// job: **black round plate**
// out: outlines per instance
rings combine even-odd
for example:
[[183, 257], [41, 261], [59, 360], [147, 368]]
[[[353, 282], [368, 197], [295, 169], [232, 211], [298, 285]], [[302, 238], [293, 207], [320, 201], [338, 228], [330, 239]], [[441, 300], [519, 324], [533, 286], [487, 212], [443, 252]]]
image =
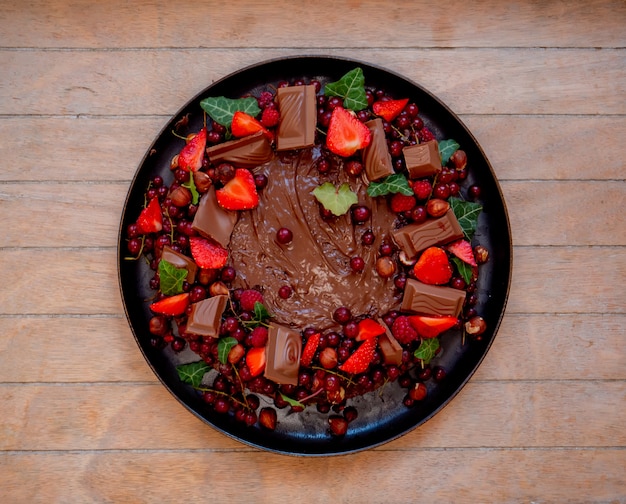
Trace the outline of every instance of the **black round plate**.
[[[477, 141], [454, 113], [436, 97], [420, 86], [395, 73], [360, 61], [326, 56], [309, 56], [275, 59], [245, 68], [214, 83], [188, 102], [167, 124], [147, 151], [132, 181], [123, 210], [118, 241], [118, 275], [126, 314], [137, 343], [150, 366], [163, 384], [186, 408], [218, 431], [249, 445], [274, 452], [295, 455], [330, 455], [354, 452], [377, 446], [399, 437], [417, 427], [440, 411], [461, 389], [481, 363], [492, 343], [504, 313], [509, 291], [512, 263], [512, 247], [509, 221], [502, 193], [491, 166]], [[257, 426], [249, 427], [243, 426], [228, 415], [216, 414], [189, 385], [182, 383], [177, 376], [176, 365], [195, 360], [193, 356], [155, 349], [150, 344], [148, 299], [154, 295], [147, 284], [153, 273], [143, 261], [127, 261], [125, 233], [127, 226], [135, 221], [144, 204], [144, 193], [150, 179], [158, 173], [169, 184], [172, 178], [169, 166], [171, 158], [180, 151], [185, 142], [171, 133], [179, 119], [189, 115], [188, 131], [197, 131], [203, 125], [203, 112], [198, 104], [202, 99], [212, 96], [240, 97], [247, 94], [257, 95], [266, 88], [281, 81], [299, 78], [317, 79], [323, 83], [335, 81], [358, 65], [363, 69], [366, 86], [383, 88], [395, 97], [408, 97], [419, 106], [420, 115], [438, 139], [454, 138], [467, 153], [470, 172], [462, 187], [463, 195], [471, 184], [478, 183], [482, 189], [484, 209], [480, 217], [474, 241], [485, 245], [490, 251], [489, 262], [480, 267], [478, 312], [486, 319], [488, 328], [480, 342], [464, 341], [460, 331], [448, 331], [442, 338], [443, 351], [432, 364], [446, 367], [447, 377], [441, 383], [428, 383], [428, 398], [410, 410], [401, 403], [406, 391], [395, 383], [350, 402], [359, 409], [359, 417], [350, 424], [348, 434], [341, 438], [333, 438], [328, 431], [327, 415], [319, 414], [313, 406], [298, 414], [287, 414], [280, 409], [277, 430], [269, 432]]]

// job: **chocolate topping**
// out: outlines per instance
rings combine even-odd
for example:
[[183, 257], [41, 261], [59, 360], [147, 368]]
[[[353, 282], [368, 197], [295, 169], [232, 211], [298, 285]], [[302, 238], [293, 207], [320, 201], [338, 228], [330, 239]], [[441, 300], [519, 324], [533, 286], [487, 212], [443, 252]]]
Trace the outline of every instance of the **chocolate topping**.
[[435, 219], [429, 219], [422, 223], [418, 224], [410, 224], [396, 230], [392, 233], [394, 239], [398, 245], [408, 256], [412, 258], [419, 252], [433, 245], [442, 244], [450, 242], [463, 237], [463, 232], [453, 211], [450, 208], [443, 216]]
[[215, 145], [206, 149], [207, 154], [211, 162], [215, 164], [222, 162], [228, 162], [238, 167], [251, 168], [261, 165], [273, 158], [273, 152], [271, 146], [263, 132], [260, 131], [252, 135]]
[[363, 150], [363, 157], [367, 176], [370, 181], [375, 181], [394, 173], [391, 156], [389, 152], [382, 119], [376, 118], [365, 123], [371, 133], [371, 143]]
[[313, 146], [315, 141], [315, 135], [317, 118], [315, 86], [311, 85], [291, 86], [277, 89], [277, 97], [280, 113], [280, 121], [277, 136], [277, 151], [305, 148]]
[[381, 318], [377, 321], [385, 328], [385, 332], [379, 338], [378, 344], [383, 356], [384, 363], [388, 365], [402, 365], [402, 359], [403, 349], [402, 347], [392, 334], [389, 328]]
[[443, 286], [428, 285], [413, 279], [408, 279], [406, 285], [401, 307], [401, 311], [437, 315], [450, 315], [458, 317], [461, 311], [466, 295], [465, 291]]
[[438, 148], [438, 143], [435, 139], [424, 143], [403, 147], [403, 151], [406, 167], [409, 174], [409, 178], [413, 179], [430, 176], [435, 174], [442, 170], [440, 154]]
[[216, 241], [226, 248], [229, 243], [232, 231], [237, 221], [238, 213], [234, 211], [224, 210], [218, 203], [213, 185], [201, 198], [192, 225], [193, 229], [205, 237], [210, 238]]
[[291, 329], [277, 324], [270, 324], [268, 335], [268, 342], [266, 348], [266, 365], [264, 373], [265, 377], [279, 384], [288, 384], [297, 385], [300, 359], [302, 347], [302, 339], [300, 333]]
[[228, 295], [217, 295], [192, 304], [191, 313], [188, 318], [186, 329], [187, 332], [194, 334], [213, 337], [215, 338], [219, 337], [219, 332], [221, 321], [221, 317], [225, 309], [228, 299]]
[[164, 260], [178, 268], [183, 268], [187, 270], [187, 274], [186, 281], [191, 284], [194, 283], [198, 267], [194, 261], [185, 255], [173, 250], [169, 245], [165, 245], [162, 252], [161, 260]]

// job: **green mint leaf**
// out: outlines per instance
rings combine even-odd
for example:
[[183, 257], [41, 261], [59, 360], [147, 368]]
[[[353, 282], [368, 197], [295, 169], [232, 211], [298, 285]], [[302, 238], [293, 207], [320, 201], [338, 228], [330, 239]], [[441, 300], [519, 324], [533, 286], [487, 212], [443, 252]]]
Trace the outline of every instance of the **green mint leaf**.
[[297, 407], [305, 408], [305, 405], [298, 401], [294, 399], [287, 396], [281, 392], [280, 394], [283, 400], [289, 404], [290, 406]]
[[247, 328], [252, 329], [259, 326], [267, 325], [266, 320], [272, 317], [272, 315], [267, 309], [260, 301], [255, 302], [253, 310], [254, 314], [252, 320], [246, 321], [242, 321], [242, 324]]
[[467, 239], [471, 240], [476, 230], [478, 218], [482, 210], [482, 206], [480, 204], [461, 200], [461, 199], [452, 197], [449, 200], [451, 207]]
[[222, 97], [210, 97], [203, 100], [199, 103], [201, 107], [214, 121], [230, 129], [233, 116], [236, 111], [244, 112], [255, 118], [261, 111], [258, 105], [256, 98], [252, 97], [233, 99]]
[[473, 274], [472, 267], [468, 264], [456, 257], [453, 257], [452, 260], [456, 266], [459, 273], [466, 283], [468, 284], [471, 282]]
[[379, 182], [371, 182], [367, 189], [367, 194], [371, 197], [383, 196], [392, 193], [400, 193], [408, 196], [413, 195], [413, 191], [410, 186], [406, 177], [402, 174], [392, 174], [385, 178]]
[[418, 348], [415, 350], [414, 355], [417, 358], [422, 360], [425, 365], [429, 364], [432, 359], [435, 355], [440, 346], [439, 338], [431, 338], [429, 339], [423, 339], [420, 344]]
[[352, 205], [358, 203], [358, 197], [350, 188], [348, 183], [343, 184], [337, 189], [331, 182], [326, 182], [319, 186], [312, 191], [317, 200], [322, 204], [325, 209], [330, 211], [336, 216], [344, 215]]
[[173, 295], [183, 293], [183, 284], [188, 274], [187, 270], [184, 268], [179, 268], [165, 260], [162, 259], [159, 263], [158, 270], [160, 281], [160, 289], [163, 294], [168, 295]]
[[324, 92], [326, 96], [336, 96], [343, 99], [343, 107], [354, 111], [358, 111], [366, 108], [368, 104], [365, 90], [363, 70], [358, 67], [346, 73], [339, 81], [326, 84]]
[[442, 165], [447, 164], [451, 156], [458, 150], [460, 146], [455, 140], [452, 139], [443, 140], [438, 143], [438, 147]]
[[195, 388], [199, 387], [206, 372], [210, 370], [210, 366], [203, 361], [196, 362], [182, 365], [176, 367], [179, 377], [183, 382], [191, 385]]
[[182, 186], [190, 190], [192, 197], [192, 204], [197, 205], [199, 200], [199, 194], [196, 187], [193, 175], [191, 172], [188, 183], [184, 184], [182, 184]]
[[218, 358], [221, 364], [227, 364], [227, 358], [230, 351], [234, 346], [238, 344], [238, 341], [233, 337], [227, 337], [221, 338], [218, 342]]

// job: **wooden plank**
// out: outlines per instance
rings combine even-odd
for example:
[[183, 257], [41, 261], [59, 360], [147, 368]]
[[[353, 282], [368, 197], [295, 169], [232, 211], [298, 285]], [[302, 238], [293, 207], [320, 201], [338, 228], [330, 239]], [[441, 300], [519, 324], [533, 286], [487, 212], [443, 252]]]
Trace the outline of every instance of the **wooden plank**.
[[[132, 7], [120, 0], [101, 5], [85, 1], [47, 2], [40, 0], [18, 5], [5, 2], [0, 9], [2, 45], [6, 47], [218, 47], [389, 47], [508, 47], [512, 46], [605, 47], [623, 46], [625, 42], [623, 30], [626, 14], [623, 2], [590, 1], [583, 4], [549, 2], [545, 4], [522, 2], [511, 5], [493, 0], [481, 3], [481, 8], [474, 8], [466, 2], [455, 0], [428, 4], [428, 15], [423, 15], [423, 10], [406, 0], [389, 3], [367, 0], [356, 3], [325, 0], [317, 2], [314, 9], [302, 2], [291, 3], [288, 9], [278, 3], [256, 3], [250, 0], [224, 4], [214, 0], [202, 3], [134, 2]], [[567, 25], [559, 26], [554, 19], [567, 19]], [[279, 29], [268, 31], [268, 20]], [[32, 30], [19, 30], [26, 25]]]
[[[0, 438], [0, 450], [93, 450], [105, 446], [110, 449], [243, 449], [246, 445], [238, 444], [206, 425], [185, 409], [159, 384], [126, 384], [0, 385], [0, 404], [4, 413], [3, 434]], [[626, 438], [621, 419], [626, 415], [626, 381], [555, 381], [471, 382], [435, 417], [401, 439], [388, 444], [390, 450], [408, 447], [604, 447], [625, 446]]]
[[[248, 65], [276, 57], [317, 53], [311, 50], [270, 48], [266, 50], [187, 49], [166, 51], [151, 50], [107, 51], [0, 51], [0, 67], [5, 69], [5, 81], [0, 89], [0, 114], [53, 114], [57, 115], [96, 114], [167, 114], [173, 114], [192, 97], [214, 81]], [[329, 55], [345, 56], [380, 64], [419, 83], [437, 95], [458, 114], [626, 114], [626, 103], [622, 98], [626, 92], [626, 51], [575, 49], [566, 51], [542, 49], [468, 49], [463, 51], [402, 49], [392, 50], [370, 49], [336, 50], [328, 50]], [[173, 84], [172, 76], [180, 74], [183, 68], [185, 77]], [[41, 87], [41, 74], [46, 76], [46, 85]], [[118, 68], [126, 68], [128, 72], [120, 73]]]

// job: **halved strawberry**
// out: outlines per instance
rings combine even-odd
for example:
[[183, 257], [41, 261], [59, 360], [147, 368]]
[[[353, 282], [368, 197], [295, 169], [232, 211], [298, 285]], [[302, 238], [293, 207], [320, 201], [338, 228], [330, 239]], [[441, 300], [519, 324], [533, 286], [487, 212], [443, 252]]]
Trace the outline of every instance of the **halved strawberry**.
[[361, 345], [339, 368], [342, 371], [353, 374], [357, 374], [365, 372], [374, 358], [378, 337], [374, 337], [364, 341]]
[[420, 315], [407, 316], [410, 323], [422, 338], [433, 338], [456, 325], [459, 320], [455, 317], [452, 316]]
[[150, 308], [153, 312], [165, 315], [175, 316], [183, 314], [189, 304], [190, 293], [183, 293], [172, 296], [166, 297], [158, 301], [151, 304]]
[[191, 253], [194, 260], [198, 267], [205, 269], [218, 269], [225, 266], [228, 258], [228, 251], [216, 242], [199, 236], [194, 236], [189, 238]]
[[244, 137], [262, 131], [267, 132], [266, 128], [256, 119], [247, 113], [240, 111], [236, 111], [233, 116], [231, 126], [232, 135], [238, 138]]
[[160, 204], [158, 198], [154, 197], [149, 203], [141, 212], [136, 223], [139, 234], [153, 233], [161, 231], [162, 227], [162, 216]]
[[178, 156], [178, 167], [191, 172], [197, 172], [202, 166], [206, 146], [207, 136], [207, 131], [205, 126], [183, 147]]
[[235, 176], [230, 180], [221, 188], [215, 191], [218, 203], [221, 207], [227, 210], [249, 210], [254, 208], [259, 204], [259, 199], [253, 174], [246, 168], [240, 168], [235, 171]]
[[392, 121], [400, 114], [407, 104], [410, 99], [406, 98], [404, 99], [395, 100], [379, 101], [373, 103], [372, 108], [374, 114], [380, 116], [388, 122]]
[[301, 357], [300, 362], [302, 366], [310, 366], [319, 345], [321, 334], [319, 333], [315, 333], [309, 337], [303, 349]]
[[422, 254], [415, 265], [413, 270], [417, 279], [426, 284], [435, 285], [439, 285], [448, 283], [452, 277], [453, 271], [446, 253], [442, 248], [436, 247], [428, 247]]
[[257, 376], [264, 371], [266, 364], [266, 352], [265, 347], [254, 347], [249, 349], [246, 355], [245, 361], [250, 371], [252, 377]]
[[460, 259], [464, 262], [472, 266], [477, 266], [471, 244], [466, 240], [460, 239], [448, 245], [447, 244], [447, 249], [454, 255]]
[[362, 341], [368, 339], [378, 336], [384, 333], [385, 329], [382, 325], [370, 318], [366, 318], [358, 323], [358, 331], [357, 335], [355, 339], [358, 341]]
[[336, 107], [333, 111], [329, 123], [326, 140], [326, 145], [330, 151], [340, 156], [346, 157], [352, 156], [355, 152], [368, 146], [371, 141], [371, 133], [368, 127], [353, 114], [347, 110], [341, 107]]

